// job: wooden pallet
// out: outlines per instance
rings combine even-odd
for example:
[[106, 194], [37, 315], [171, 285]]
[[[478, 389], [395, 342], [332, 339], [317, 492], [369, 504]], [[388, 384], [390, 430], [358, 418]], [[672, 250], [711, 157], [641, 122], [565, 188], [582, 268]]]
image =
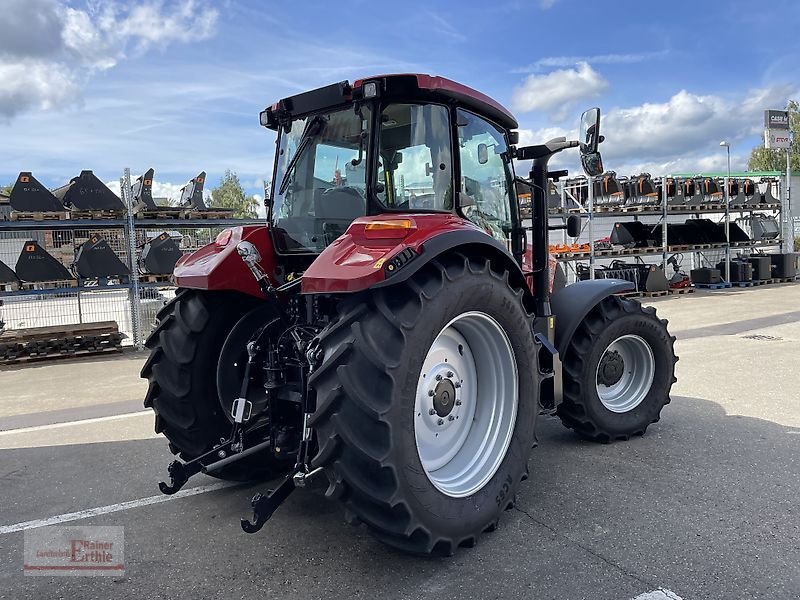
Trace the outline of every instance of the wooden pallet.
[[634, 298], [641, 297], [649, 298], [664, 297], [669, 295], [669, 290], [660, 290], [658, 291], [638, 291], [624, 292], [618, 295], [624, 297]]
[[141, 219], [184, 219], [189, 218], [188, 214], [191, 210], [180, 208], [171, 208], [165, 207], [154, 210], [147, 210], [138, 212], [136, 216]]
[[718, 283], [692, 283], [692, 286], [698, 289], [714, 290], [731, 288], [731, 283], [725, 282]]
[[687, 287], [683, 288], [672, 288], [668, 290], [669, 295], [685, 295], [694, 293], [696, 290], [691, 287]]
[[149, 283], [171, 283], [173, 279], [173, 274], [141, 274], [139, 277], [140, 282]]
[[232, 210], [220, 210], [208, 209], [210, 210], [196, 211], [192, 211], [191, 214], [186, 218], [191, 218], [204, 220], [225, 219], [234, 217], [234, 214]]
[[80, 356], [121, 350], [121, 342], [124, 337], [119, 331], [115, 321], [11, 330], [0, 333], [0, 364], [11, 364], [71, 356]]
[[69, 213], [66, 211], [34, 211], [30, 212], [22, 211], [16, 211], [12, 210], [10, 214], [10, 221], [60, 221], [69, 219]]
[[76, 279], [72, 279], [68, 280], [60, 280], [31, 282], [22, 282], [18, 285], [20, 290], [60, 289], [68, 290], [77, 287], [78, 283]]
[[70, 218], [78, 220], [89, 220], [112, 219], [122, 219], [124, 216], [124, 210], [81, 210], [73, 209], [69, 211]]
[[31, 355], [22, 355], [11, 358], [2, 358], [0, 355], [0, 365], [15, 365], [50, 360], [54, 360], [68, 358], [79, 358], [83, 356], [94, 356], [103, 354], [118, 353], [122, 352], [122, 346], [108, 345], [110, 346], [87, 350], [79, 350], [54, 353], [56, 352]]
[[745, 288], [746, 287], [753, 287], [760, 284], [751, 280], [752, 281], [740, 281], [730, 282], [733, 287]]

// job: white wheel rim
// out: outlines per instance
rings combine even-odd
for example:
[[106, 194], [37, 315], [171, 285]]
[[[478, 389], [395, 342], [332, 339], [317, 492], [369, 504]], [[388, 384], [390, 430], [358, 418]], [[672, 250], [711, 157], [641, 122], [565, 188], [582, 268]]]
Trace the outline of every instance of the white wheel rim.
[[645, 399], [653, 384], [655, 373], [655, 361], [651, 347], [642, 337], [630, 334], [619, 337], [608, 346], [601, 357], [596, 372], [596, 387], [598, 396], [604, 407], [615, 413], [624, 413], [635, 409]]
[[419, 376], [415, 402], [414, 429], [418, 454], [427, 477], [440, 492], [451, 497], [467, 497], [482, 489], [496, 473], [506, 455], [514, 430], [518, 404], [518, 374], [515, 356], [507, 335], [497, 321], [485, 313], [474, 311], [461, 314], [448, 323], [437, 336], [427, 353]]

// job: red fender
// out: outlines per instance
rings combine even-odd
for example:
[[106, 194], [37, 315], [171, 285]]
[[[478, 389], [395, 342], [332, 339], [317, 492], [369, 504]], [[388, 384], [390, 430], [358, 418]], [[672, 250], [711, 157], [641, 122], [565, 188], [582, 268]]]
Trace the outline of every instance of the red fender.
[[[385, 281], [388, 285], [395, 277], [402, 279], [403, 269], [410, 264], [428, 247], [434, 255], [441, 250], [438, 243], [448, 237], [448, 245], [457, 239], [462, 243], [480, 243], [501, 248], [501, 244], [470, 221], [456, 215], [443, 213], [439, 214], [387, 214], [356, 218], [345, 233], [327, 247], [304, 273], [302, 279], [302, 292], [307, 294], [320, 293], [350, 293], [381, 285]], [[414, 270], [410, 265], [408, 271]]]
[[226, 229], [218, 235], [216, 241], [182, 257], [176, 264], [174, 275], [176, 283], [179, 287], [208, 290], [234, 290], [261, 298], [265, 297], [261, 291], [253, 275], [239, 256], [236, 247], [240, 241], [249, 241], [255, 245], [261, 256], [261, 266], [271, 277], [275, 266], [275, 255], [266, 225], [249, 225]]

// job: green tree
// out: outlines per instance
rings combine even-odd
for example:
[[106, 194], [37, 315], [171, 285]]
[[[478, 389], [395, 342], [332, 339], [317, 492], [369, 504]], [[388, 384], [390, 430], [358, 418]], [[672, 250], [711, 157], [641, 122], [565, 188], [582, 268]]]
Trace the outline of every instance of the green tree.
[[8, 185], [0, 185], [0, 194], [6, 195], [6, 196], [10, 195], [11, 190], [13, 186], [14, 185], [10, 184]]
[[[761, 145], [752, 150], [748, 164], [748, 170], [755, 171], [785, 171], [786, 167], [785, 150], [768, 149]], [[792, 171], [800, 171], [800, 105], [797, 101], [793, 100], [788, 103], [786, 110], [789, 111], [790, 127], [794, 137], [793, 147], [790, 153], [790, 162]]]
[[256, 218], [259, 201], [255, 196], [247, 196], [240, 182], [237, 174], [227, 169], [220, 181], [220, 184], [212, 190], [210, 206], [214, 208], [219, 208], [232, 209], [236, 217], [243, 218]]

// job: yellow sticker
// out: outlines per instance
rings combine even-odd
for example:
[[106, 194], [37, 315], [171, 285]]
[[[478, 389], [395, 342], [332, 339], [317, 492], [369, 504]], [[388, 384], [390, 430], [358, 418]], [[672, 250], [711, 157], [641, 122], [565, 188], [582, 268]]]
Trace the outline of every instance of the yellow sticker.
[[376, 262], [373, 267], [374, 269], [378, 269], [382, 267], [385, 261], [385, 258], [382, 258], [377, 261]]

